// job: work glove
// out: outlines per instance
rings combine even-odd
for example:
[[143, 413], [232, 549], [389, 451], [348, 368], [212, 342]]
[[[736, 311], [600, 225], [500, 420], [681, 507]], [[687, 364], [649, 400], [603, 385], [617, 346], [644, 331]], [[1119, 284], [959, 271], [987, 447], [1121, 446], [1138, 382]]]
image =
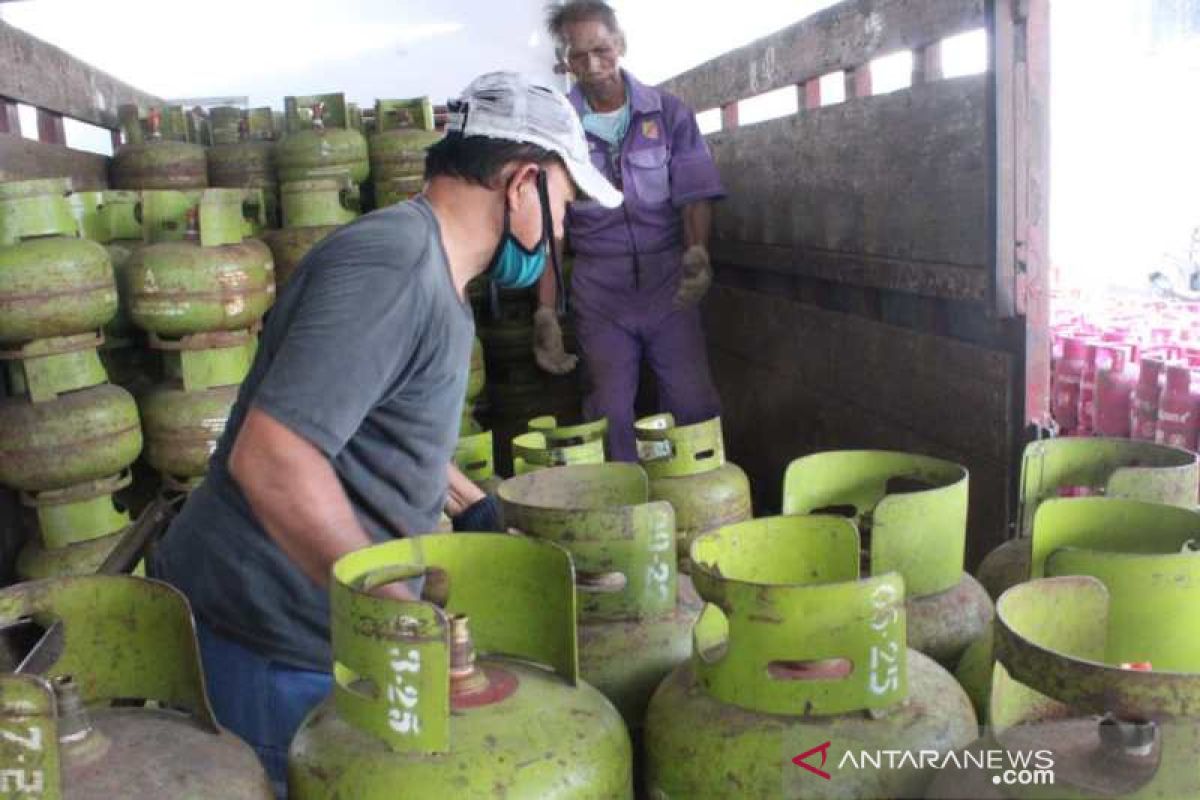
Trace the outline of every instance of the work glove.
[[481, 499], [477, 501], [452, 519], [452, 526], [454, 531], [473, 532], [506, 532], [503, 522], [501, 505], [494, 495], [486, 495]]
[[557, 375], [564, 375], [574, 370], [579, 359], [576, 355], [565, 353], [562, 334], [555, 309], [549, 306], [539, 306], [534, 315], [534, 352], [536, 361], [540, 368], [547, 372]]
[[674, 301], [675, 308], [685, 308], [693, 306], [699, 302], [707, 292], [712, 280], [712, 271], [706, 246], [697, 244], [690, 247], [684, 252], [682, 259], [682, 275]]

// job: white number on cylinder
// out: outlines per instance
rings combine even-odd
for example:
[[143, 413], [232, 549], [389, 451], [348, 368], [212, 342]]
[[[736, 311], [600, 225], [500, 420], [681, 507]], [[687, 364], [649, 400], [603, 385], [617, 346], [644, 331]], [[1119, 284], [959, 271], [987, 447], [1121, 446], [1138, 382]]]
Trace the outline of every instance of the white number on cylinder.
[[405, 735], [416, 735], [420, 733], [420, 719], [413, 710], [419, 702], [419, 691], [417, 686], [405, 680], [405, 674], [412, 674], [414, 682], [420, 671], [421, 665], [420, 652], [412, 648], [403, 656], [399, 648], [394, 647], [390, 650], [392, 675], [392, 683], [386, 687], [386, 698], [389, 705], [388, 716], [389, 727], [395, 732]]

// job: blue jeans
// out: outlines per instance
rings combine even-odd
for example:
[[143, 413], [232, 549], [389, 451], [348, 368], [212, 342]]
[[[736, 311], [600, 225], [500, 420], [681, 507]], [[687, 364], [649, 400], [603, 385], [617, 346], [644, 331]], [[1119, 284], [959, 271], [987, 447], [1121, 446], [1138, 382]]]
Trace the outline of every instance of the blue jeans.
[[253, 747], [267, 771], [277, 798], [287, 797], [287, 762], [289, 745], [297, 730], [310, 711], [332, 692], [332, 677], [329, 673], [296, 668], [273, 661], [231, 640], [218, 635], [197, 618], [196, 625], [209, 698], [218, 721]]

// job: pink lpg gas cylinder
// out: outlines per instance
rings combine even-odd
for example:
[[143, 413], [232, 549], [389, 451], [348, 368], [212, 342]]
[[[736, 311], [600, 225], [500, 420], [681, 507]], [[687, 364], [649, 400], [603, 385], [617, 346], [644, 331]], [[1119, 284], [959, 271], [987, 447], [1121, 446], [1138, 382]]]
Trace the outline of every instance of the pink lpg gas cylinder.
[[1200, 419], [1196, 413], [1197, 397], [1192, 393], [1193, 377], [1190, 368], [1185, 364], [1173, 364], [1167, 366], [1164, 386], [1160, 401], [1156, 437], [1158, 443], [1195, 450], [1197, 445], [1198, 423]]
[[1107, 345], [1094, 341], [1087, 344], [1083, 368], [1080, 379], [1078, 402], [1077, 421], [1075, 433], [1082, 436], [1090, 436], [1094, 433], [1095, 413], [1095, 399], [1097, 356], [1101, 349]]
[[1097, 435], [1108, 437], [1129, 437], [1131, 433], [1131, 406], [1134, 389], [1138, 382], [1138, 368], [1133, 362], [1133, 346], [1125, 345], [1098, 348], [1096, 359], [1096, 380], [1094, 414], [1094, 427]]
[[1139, 377], [1133, 395], [1130, 412], [1131, 422], [1131, 438], [1147, 441], [1155, 441], [1159, 406], [1165, 372], [1165, 362], [1160, 358], [1145, 355], [1140, 361]]
[[1087, 356], [1087, 342], [1079, 337], [1066, 337], [1063, 341], [1063, 356], [1057, 360], [1054, 379], [1055, 391], [1052, 404], [1052, 413], [1062, 433], [1067, 434], [1074, 432], [1078, 425], [1078, 415], [1080, 384]]

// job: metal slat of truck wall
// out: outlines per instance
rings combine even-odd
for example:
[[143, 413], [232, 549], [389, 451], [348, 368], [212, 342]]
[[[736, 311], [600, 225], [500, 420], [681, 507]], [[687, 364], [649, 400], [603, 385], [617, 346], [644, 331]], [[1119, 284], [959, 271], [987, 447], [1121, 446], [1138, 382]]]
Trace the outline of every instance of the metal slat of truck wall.
[[845, 2], [820, 12], [778, 32], [720, 56], [663, 83], [660, 87], [678, 96], [698, 111], [720, 107], [784, 86], [798, 84], [829, 72], [862, 66], [875, 57], [894, 51], [920, 48], [955, 34], [985, 25], [985, 0], [876, 0], [872, 2]]
[[48, 144], [23, 138], [19, 135], [0, 133], [0, 181], [30, 180], [39, 178], [70, 177], [76, 190], [93, 190], [106, 188], [109, 159], [104, 156], [71, 149], [60, 145]]
[[118, 128], [117, 107], [124, 103], [136, 103], [144, 106], [161, 103], [160, 99], [139, 90], [83, 62], [59, 48], [49, 44], [7, 23], [0, 21], [0, 96], [110, 129]]
[[986, 76], [972, 76], [922, 85], [882, 96], [859, 99], [710, 136], [710, 145], [729, 195], [716, 214], [713, 249], [716, 260], [743, 268], [767, 269], [865, 286], [967, 300], [985, 300], [989, 286], [990, 232], [987, 225]]
[[725, 436], [730, 459], [746, 470], [764, 508], [777, 508], [784, 470], [792, 458], [824, 449], [861, 448], [896, 449], [951, 459], [965, 465], [971, 473], [971, 552], [974, 561], [1002, 539], [1008, 499], [1007, 472], [1012, 462], [1009, 433], [1014, 423], [1009, 388], [1019, 377], [1011, 354], [819, 308], [778, 294], [715, 285], [706, 300], [705, 322], [714, 379], [721, 390]]

